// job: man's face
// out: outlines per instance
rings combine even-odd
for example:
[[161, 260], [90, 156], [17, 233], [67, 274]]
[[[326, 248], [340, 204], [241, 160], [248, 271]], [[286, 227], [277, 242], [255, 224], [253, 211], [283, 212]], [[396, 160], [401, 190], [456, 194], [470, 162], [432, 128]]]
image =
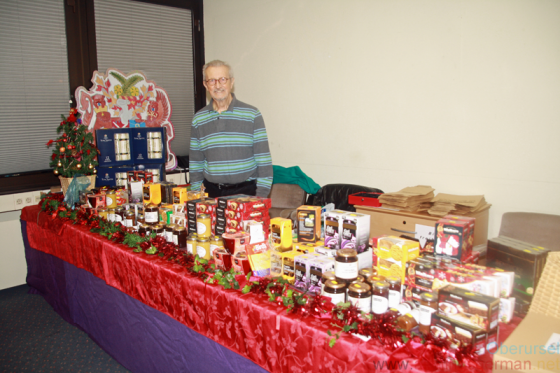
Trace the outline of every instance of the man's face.
[[[204, 81], [204, 85], [214, 101], [222, 101], [227, 99], [231, 94], [233, 88], [234, 80], [233, 78], [229, 79], [229, 69], [225, 66], [220, 66], [218, 67], [211, 67], [207, 68], [206, 73], [206, 81]], [[224, 83], [220, 83], [219, 80], [221, 78], [227, 78], [228, 80]], [[212, 80], [210, 79], [215, 79], [215, 83], [216, 84], [212, 85], [207, 82]]]

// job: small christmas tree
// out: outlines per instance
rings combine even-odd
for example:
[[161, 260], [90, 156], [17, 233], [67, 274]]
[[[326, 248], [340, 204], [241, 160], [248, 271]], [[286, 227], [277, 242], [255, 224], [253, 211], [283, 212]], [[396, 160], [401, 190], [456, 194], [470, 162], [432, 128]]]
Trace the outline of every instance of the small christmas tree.
[[54, 174], [69, 178], [74, 177], [75, 174], [91, 175], [97, 172], [95, 168], [98, 164], [97, 159], [98, 152], [93, 142], [93, 137], [92, 133], [88, 132], [86, 126], [81, 125], [80, 115], [75, 108], [71, 109], [67, 118], [62, 115], [62, 121], [57, 129], [57, 133], [62, 135], [55, 140], [51, 140], [47, 143], [47, 147], [54, 145], [54, 149], [51, 158], [50, 167], [54, 168]]

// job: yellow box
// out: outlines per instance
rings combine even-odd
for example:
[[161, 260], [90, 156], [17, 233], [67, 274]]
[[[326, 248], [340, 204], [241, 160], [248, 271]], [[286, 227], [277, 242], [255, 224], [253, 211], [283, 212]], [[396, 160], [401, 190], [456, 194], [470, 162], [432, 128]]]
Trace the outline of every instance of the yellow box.
[[300, 252], [303, 254], [307, 254], [316, 252], [315, 251], [316, 247], [324, 246], [324, 241], [318, 241], [315, 243], [305, 243], [297, 242], [299, 243], [294, 243], [293, 247], [295, 252], [296, 251]]
[[376, 251], [377, 257], [377, 266], [378, 274], [386, 277], [391, 276], [400, 278], [403, 283], [406, 276], [406, 263], [418, 257], [420, 252], [419, 247], [419, 243], [415, 241], [403, 239], [398, 237], [390, 236], [379, 238]]
[[146, 204], [152, 204], [159, 205], [161, 202], [161, 187], [159, 183], [148, 183], [143, 185], [143, 202]]
[[173, 204], [184, 204], [188, 199], [188, 191], [186, 187], [174, 187], [173, 190]]
[[270, 220], [270, 232], [271, 244], [274, 250], [281, 252], [291, 251], [293, 242], [292, 237], [292, 223], [291, 219], [286, 219], [279, 217], [277, 217]]
[[295, 279], [295, 257], [304, 254], [294, 251], [290, 251], [292, 252], [282, 253], [282, 277], [287, 280], [293, 282]]
[[418, 257], [419, 255], [419, 242], [392, 236], [386, 236], [379, 239], [376, 253], [379, 258], [391, 260], [395, 262], [405, 263]]

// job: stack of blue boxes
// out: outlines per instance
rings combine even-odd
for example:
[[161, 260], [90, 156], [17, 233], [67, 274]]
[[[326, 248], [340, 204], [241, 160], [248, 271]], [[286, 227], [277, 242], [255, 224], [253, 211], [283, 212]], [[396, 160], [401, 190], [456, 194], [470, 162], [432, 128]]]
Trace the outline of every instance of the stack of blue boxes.
[[107, 186], [112, 187], [127, 186], [127, 172], [135, 170], [151, 171], [154, 175], [154, 182], [159, 182], [164, 178], [165, 164], [167, 159], [166, 146], [166, 129], [159, 127], [146, 127], [142, 128], [132, 128], [102, 129], [96, 130], [96, 144], [99, 150], [96, 187]]

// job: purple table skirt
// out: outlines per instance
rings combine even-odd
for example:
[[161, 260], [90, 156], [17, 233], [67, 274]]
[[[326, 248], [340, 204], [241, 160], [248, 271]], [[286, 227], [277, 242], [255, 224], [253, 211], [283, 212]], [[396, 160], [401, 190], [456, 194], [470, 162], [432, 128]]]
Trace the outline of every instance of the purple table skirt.
[[49, 254], [44, 253], [29, 246], [26, 222], [21, 220], [22, 231], [28, 268], [27, 283], [32, 288], [30, 292], [42, 295], [63, 319], [85, 331], [95, 342], [123, 366], [134, 372], [214, 372], [218, 373], [231, 372], [267, 372], [262, 367], [189, 328], [170, 317], [148, 306], [112, 287], [90, 273]]

